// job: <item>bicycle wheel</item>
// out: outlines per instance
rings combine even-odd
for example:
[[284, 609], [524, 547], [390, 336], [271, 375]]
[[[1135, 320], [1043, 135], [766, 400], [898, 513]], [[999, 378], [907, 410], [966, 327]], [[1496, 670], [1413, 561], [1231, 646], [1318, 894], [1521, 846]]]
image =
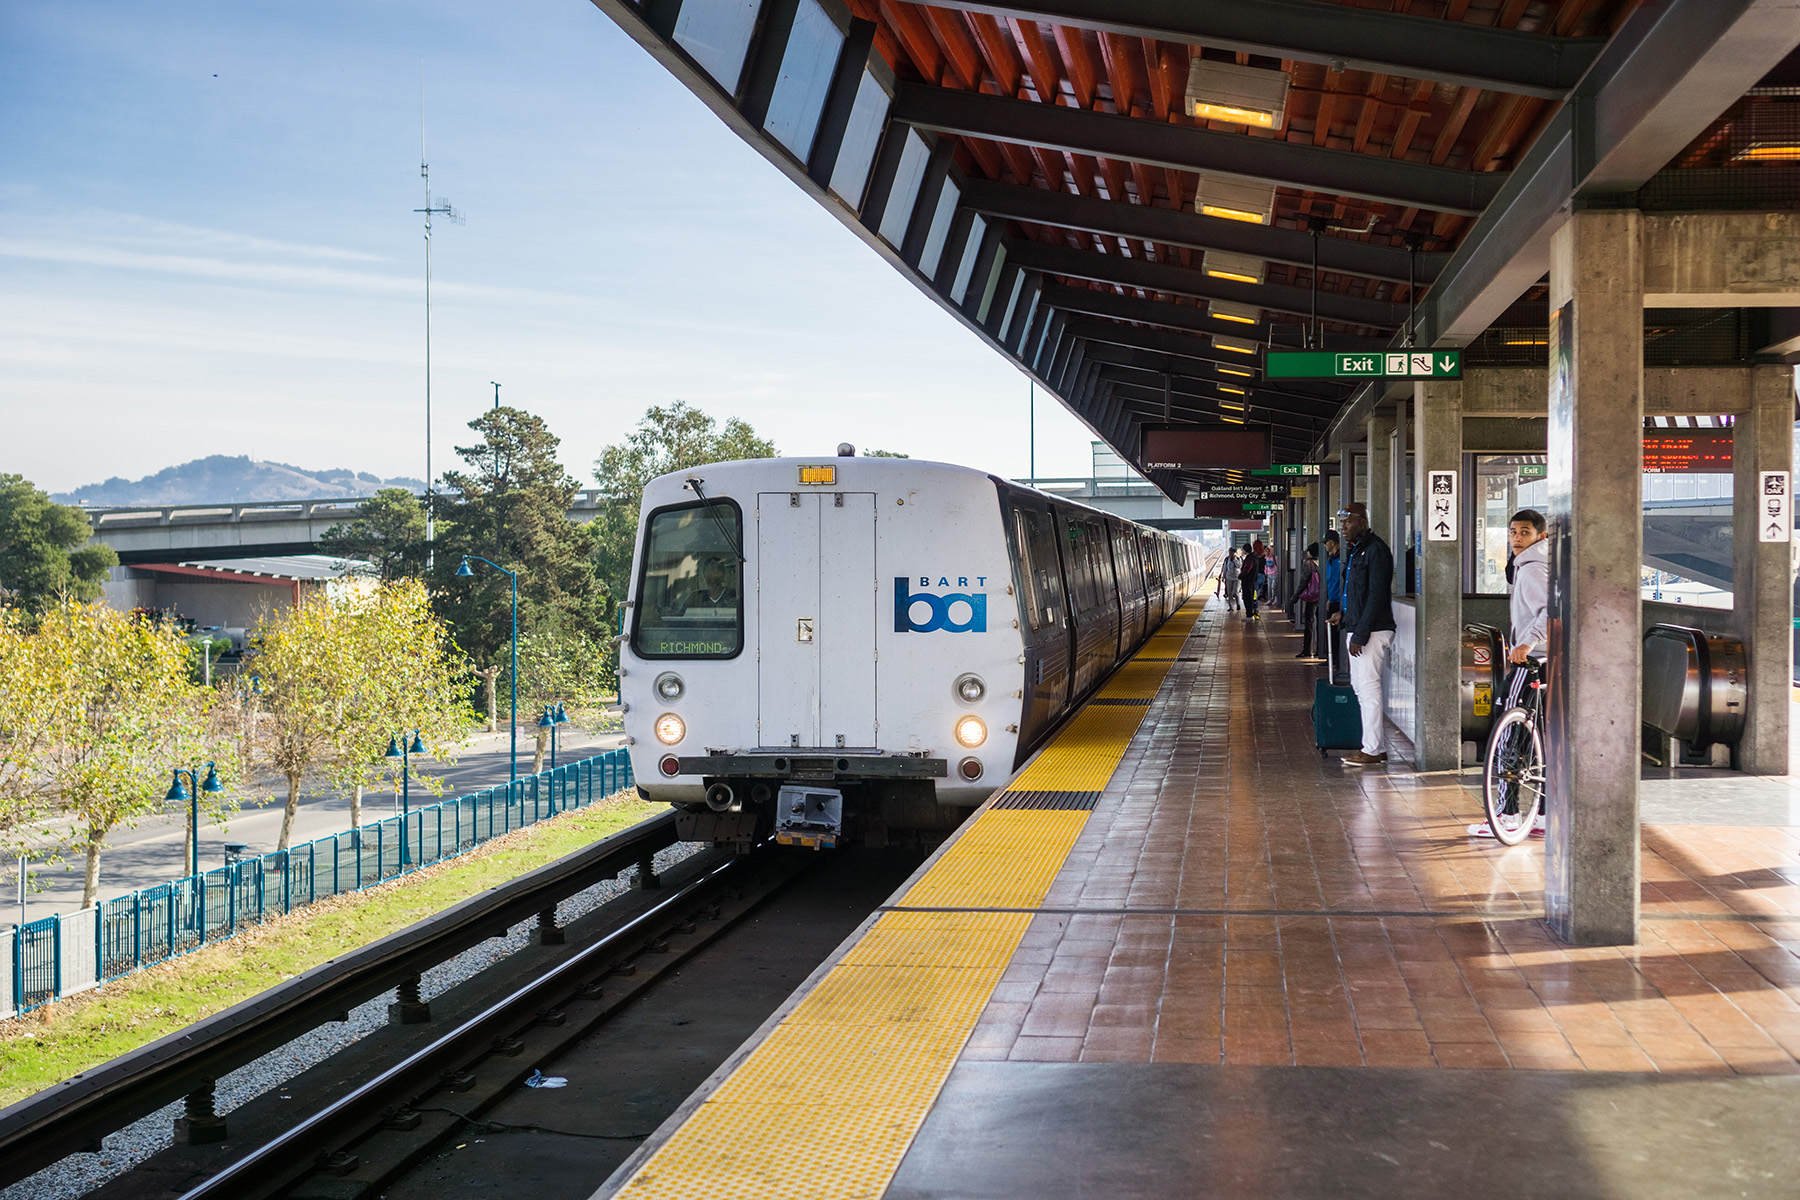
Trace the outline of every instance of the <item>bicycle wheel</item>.
[[1523, 707], [1513, 707], [1502, 715], [1490, 736], [1484, 776], [1484, 799], [1487, 821], [1497, 840], [1506, 845], [1517, 845], [1528, 837], [1545, 791], [1545, 763], [1541, 738], [1529, 711]]

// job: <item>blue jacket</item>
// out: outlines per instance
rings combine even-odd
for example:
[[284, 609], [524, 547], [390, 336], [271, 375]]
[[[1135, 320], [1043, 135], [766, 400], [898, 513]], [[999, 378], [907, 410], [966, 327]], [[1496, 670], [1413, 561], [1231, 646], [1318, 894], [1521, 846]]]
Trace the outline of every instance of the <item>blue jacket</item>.
[[1343, 582], [1342, 578], [1343, 564], [1340, 557], [1334, 555], [1327, 558], [1325, 562], [1325, 598], [1328, 603], [1341, 606], [1343, 597]]
[[1353, 644], [1366, 645], [1372, 632], [1396, 630], [1391, 601], [1391, 583], [1393, 571], [1393, 556], [1387, 544], [1371, 531], [1351, 546], [1344, 578], [1344, 601], [1342, 624]]

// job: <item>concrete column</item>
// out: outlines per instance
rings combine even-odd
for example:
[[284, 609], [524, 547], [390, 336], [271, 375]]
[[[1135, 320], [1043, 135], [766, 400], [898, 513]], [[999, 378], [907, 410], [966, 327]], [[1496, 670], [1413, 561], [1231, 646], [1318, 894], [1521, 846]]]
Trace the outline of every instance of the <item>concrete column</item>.
[[1411, 403], [1409, 399], [1394, 405], [1395, 419], [1390, 477], [1389, 528], [1384, 535], [1393, 553], [1394, 570], [1391, 582], [1392, 594], [1398, 597], [1408, 594], [1410, 581], [1407, 574], [1406, 559], [1407, 540], [1406, 533], [1407, 463]]
[[1368, 495], [1354, 497], [1367, 503], [1371, 531], [1389, 541], [1391, 532], [1391, 507], [1392, 439], [1394, 419], [1390, 406], [1377, 405], [1367, 419]]
[[1550, 682], [1547, 705], [1548, 813], [1545, 877], [1546, 916], [1553, 931], [1566, 942], [1582, 945], [1632, 945], [1637, 940], [1640, 890], [1639, 799], [1641, 680], [1640, 576], [1642, 557], [1641, 484], [1643, 400], [1642, 277], [1638, 213], [1634, 211], [1578, 212], [1553, 235], [1551, 247], [1548, 435], [1549, 523], [1551, 535]]
[[[1459, 522], [1455, 541], [1424, 541], [1420, 570], [1423, 584], [1416, 603], [1419, 641], [1416, 661], [1417, 701], [1416, 766], [1421, 770], [1451, 770], [1461, 765], [1460, 694], [1460, 643], [1462, 620], [1462, 527]], [[1457, 382], [1414, 383], [1416, 462], [1420, 471], [1451, 470], [1460, 472], [1462, 452], [1462, 384]], [[1463, 505], [1474, 503], [1473, 497], [1461, 496]]]
[[1738, 750], [1738, 766], [1745, 772], [1762, 775], [1788, 774], [1792, 633], [1791, 543], [1760, 541], [1760, 471], [1785, 471], [1793, 474], [1793, 369], [1784, 365], [1753, 368], [1750, 412], [1735, 419], [1733, 442], [1734, 490], [1733, 523], [1733, 631], [1745, 644], [1749, 667], [1747, 723]]

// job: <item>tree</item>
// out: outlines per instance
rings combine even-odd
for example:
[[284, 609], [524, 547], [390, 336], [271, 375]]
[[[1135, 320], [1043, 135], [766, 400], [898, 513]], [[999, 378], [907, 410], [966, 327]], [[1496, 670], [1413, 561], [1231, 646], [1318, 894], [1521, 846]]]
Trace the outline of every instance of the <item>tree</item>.
[[62, 728], [42, 766], [60, 817], [70, 822], [65, 844], [79, 846], [84, 858], [83, 908], [96, 903], [101, 857], [111, 831], [163, 810], [172, 769], [212, 759], [224, 761], [221, 776], [229, 790], [236, 776], [229, 755], [214, 752], [217, 740], [209, 712], [211, 692], [190, 682], [187, 645], [177, 631], [101, 607], [64, 602], [46, 612], [35, 635], [45, 652], [38, 657], [42, 667], [51, 671]]
[[47, 766], [63, 730], [66, 656], [37, 636], [20, 610], [0, 606], [0, 697], [6, 698], [0, 705], [0, 837], [8, 847], [22, 846], [26, 831], [44, 816], [52, 799]]
[[321, 536], [319, 544], [322, 553], [346, 559], [369, 561], [375, 576], [384, 582], [421, 576], [426, 565], [425, 510], [417, 496], [403, 488], [383, 488], [358, 506], [354, 519], [347, 524], [334, 525]]
[[549, 730], [532, 724], [544, 708], [563, 705], [572, 719], [579, 723], [598, 715], [616, 683], [616, 677], [607, 668], [602, 641], [581, 630], [552, 628], [535, 630], [522, 636], [519, 655], [520, 695], [523, 717], [536, 735], [531, 773], [542, 771], [549, 742]]
[[26, 612], [36, 616], [64, 595], [80, 600], [98, 599], [111, 569], [119, 563], [115, 551], [103, 544], [88, 544], [90, 531], [85, 514], [77, 507], [56, 504], [19, 474], [0, 474], [0, 596], [10, 595]]
[[505, 577], [480, 566], [472, 579], [453, 577], [463, 555], [480, 555], [518, 574], [520, 635], [539, 630], [601, 630], [607, 627], [607, 592], [592, 563], [595, 528], [569, 520], [568, 512], [579, 486], [556, 458], [560, 442], [539, 417], [502, 405], [469, 422], [482, 441], [456, 450], [467, 468], [444, 474], [445, 486], [461, 493], [461, 502], [444, 513], [437, 530], [435, 604], [472, 660], [484, 687], [490, 732], [497, 724], [497, 679], [508, 667], [511, 626], [510, 590]]
[[332, 781], [355, 790], [353, 819], [360, 816], [360, 789], [377, 776], [379, 755], [392, 734], [417, 729], [439, 759], [463, 736], [467, 723], [466, 671], [444, 624], [430, 612], [423, 584], [404, 582], [380, 587], [370, 594], [314, 595], [260, 625], [253, 638], [253, 669], [261, 687], [256, 733], [264, 757], [287, 783], [287, 800], [278, 848], [287, 849], [308, 773], [317, 769]]
[[864, 457], [870, 457], [904, 459], [910, 459], [910, 455], [903, 453], [879, 449], [865, 449], [862, 453]]
[[[651, 406], [626, 441], [605, 448], [595, 463], [596, 478], [605, 499], [593, 524], [596, 566], [616, 604], [628, 595], [642, 493], [648, 481], [661, 475], [723, 461], [773, 457], [778, 453], [772, 441], [758, 437], [750, 425], [733, 416], [719, 429], [714, 418], [681, 400], [666, 407]], [[609, 657], [617, 651], [608, 645]]]
[[[464, 740], [473, 720], [468, 703], [472, 682], [447, 626], [432, 611], [428, 593], [419, 581], [404, 580], [385, 585], [370, 597], [350, 603], [346, 632], [357, 643], [351, 660], [360, 668], [348, 685], [354, 701], [347, 707], [334, 757], [324, 766], [329, 779], [352, 793], [351, 828], [361, 825], [363, 790], [379, 778], [398, 780], [403, 764], [383, 757], [390, 739], [417, 733], [426, 745], [428, 760], [454, 762], [453, 749]], [[418, 758], [409, 762], [415, 777], [429, 794], [442, 795], [442, 779], [423, 774]]]

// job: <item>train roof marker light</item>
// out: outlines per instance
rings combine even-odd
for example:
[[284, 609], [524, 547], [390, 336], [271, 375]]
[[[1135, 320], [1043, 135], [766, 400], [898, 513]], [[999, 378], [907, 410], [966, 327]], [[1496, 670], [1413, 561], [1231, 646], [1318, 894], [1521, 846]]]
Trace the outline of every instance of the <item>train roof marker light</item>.
[[1257, 324], [1262, 319], [1262, 310], [1254, 306], [1221, 300], [1209, 300], [1207, 308], [1208, 314], [1214, 319], [1227, 322], [1249, 325]]
[[1271, 225], [1275, 206], [1275, 184], [1201, 173], [1195, 200], [1195, 211], [1202, 215], [1261, 225]]
[[1266, 277], [1266, 264], [1264, 260], [1249, 255], [1213, 250], [1204, 251], [1202, 262], [1202, 272], [1211, 277], [1230, 281], [1261, 285]]
[[1275, 129], [1283, 124], [1290, 84], [1287, 72], [1277, 69], [1261, 68], [1195, 57], [1191, 60], [1185, 92], [1187, 114], [1196, 118]]

